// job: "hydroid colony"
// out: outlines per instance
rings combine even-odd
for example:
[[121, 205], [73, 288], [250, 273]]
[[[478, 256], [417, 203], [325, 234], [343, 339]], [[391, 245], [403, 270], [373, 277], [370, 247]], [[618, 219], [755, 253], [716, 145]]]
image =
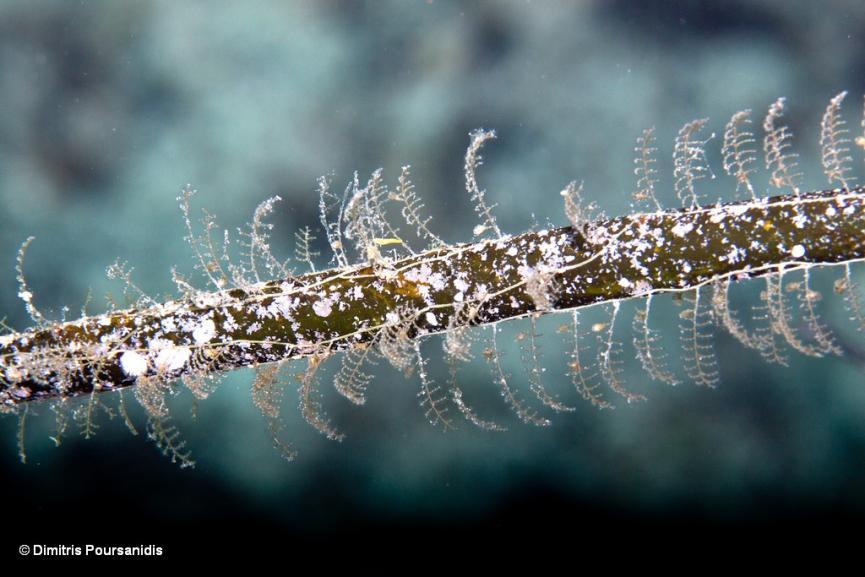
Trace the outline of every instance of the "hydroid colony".
[[[657, 198], [656, 142], [651, 128], [636, 139], [634, 213], [606, 219], [582, 200], [582, 187], [572, 182], [561, 193], [570, 226], [505, 235], [476, 176], [482, 147], [496, 135], [488, 130], [473, 131], [464, 161], [465, 186], [479, 219], [472, 243], [449, 245], [434, 233], [406, 166], [390, 188], [379, 169], [363, 184], [356, 175], [342, 194], [334, 194], [326, 178], [319, 181], [320, 226], [332, 252], [329, 269], [315, 270], [314, 233], [309, 227], [296, 232], [296, 259], [310, 270], [299, 275], [270, 251], [268, 218], [278, 197], [261, 203], [241, 238], [242, 255], [230, 257], [231, 237], [206, 212], [198, 228], [189, 212], [193, 188], [185, 187], [179, 200], [198, 269], [210, 285], [204, 290], [173, 272], [178, 298], [159, 303], [137, 289], [124, 265], [110, 266], [109, 275], [121, 279], [136, 299], [133, 307], [70, 321], [50, 321], [38, 310], [24, 277], [24, 244], [18, 257], [19, 294], [36, 326], [0, 336], [0, 408], [19, 415], [19, 448], [24, 459], [24, 428], [28, 407], [52, 404], [57, 416], [57, 441], [74, 422], [89, 437], [97, 409], [121, 416], [134, 431], [124, 405], [123, 389], [130, 388], [148, 416], [147, 433], [175, 462], [193, 464], [170, 419], [167, 396], [186, 388], [199, 400], [207, 397], [222, 372], [253, 366], [252, 400], [264, 416], [277, 446], [288, 459], [296, 454], [281, 430], [281, 403], [286, 386], [295, 386], [303, 419], [331, 440], [344, 438], [321, 406], [319, 368], [325, 363], [340, 363], [332, 384], [348, 401], [362, 406], [372, 379], [367, 368], [383, 359], [418, 384], [420, 404], [431, 424], [450, 429], [459, 419], [491, 431], [505, 428], [468, 403], [457, 374], [460, 365], [473, 359], [476, 340], [503, 399], [521, 421], [538, 426], [550, 425], [549, 414], [573, 410], [572, 402], [550, 391], [543, 382], [535, 322], [543, 314], [564, 314], [573, 345], [567, 367], [576, 394], [601, 408], [612, 407], [616, 396], [630, 402], [643, 400], [622, 379], [622, 302], [634, 299], [638, 304], [631, 320], [633, 349], [648, 378], [673, 385], [685, 380], [712, 387], [720, 380], [712, 339], [713, 326], [720, 327], [771, 362], [785, 364], [788, 348], [813, 357], [842, 352], [819, 312], [822, 294], [811, 285], [812, 269], [833, 266], [841, 272], [834, 285], [860, 330], [865, 324], [850, 267], [865, 256], [865, 189], [853, 185], [851, 140], [840, 110], [846, 93], [833, 97], [821, 121], [822, 167], [832, 190], [802, 192], [790, 130], [783, 124], [784, 99], [772, 103], [763, 119], [761, 144], [752, 128], [750, 111], [737, 112], [726, 124], [721, 139], [722, 165], [737, 200], [714, 204], [700, 194], [700, 180], [708, 175], [706, 118], [688, 122], [679, 132], [673, 147], [673, 182], [682, 207], [664, 210]], [[652, 299], [667, 292], [682, 303], [679, 319], [683, 375], [670, 366], [653, 323]], [[518, 335], [527, 369], [526, 387], [503, 370], [498, 336], [500, 321], [527, 317], [530, 330]], [[434, 382], [419, 343], [439, 334], [450, 377], [445, 385]], [[757, 277], [762, 286], [754, 311], [735, 311], [728, 294], [735, 283]], [[398, 207], [410, 234], [428, 246], [418, 251], [386, 214], [390, 203]], [[606, 321], [583, 326], [579, 317], [587, 307], [606, 307]], [[286, 378], [281, 370], [287, 363], [305, 363], [295, 379]], [[757, 166], [762, 162], [768, 174], [768, 187], [757, 183]], [[855, 145], [865, 147], [865, 136], [855, 139]]]

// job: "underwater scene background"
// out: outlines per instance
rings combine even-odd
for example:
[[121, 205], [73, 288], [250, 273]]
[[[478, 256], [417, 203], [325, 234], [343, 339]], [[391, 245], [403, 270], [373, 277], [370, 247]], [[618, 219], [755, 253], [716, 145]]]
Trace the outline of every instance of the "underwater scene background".
[[[645, 127], [657, 127], [661, 203], [677, 206], [672, 187], [672, 141], [682, 123], [708, 116], [710, 163], [717, 177], [700, 182], [705, 199], [731, 199], [735, 183], [722, 175], [719, 138], [728, 117], [740, 109], [753, 108], [756, 128], [770, 102], [785, 95], [806, 189], [825, 189], [818, 149], [819, 119], [831, 96], [848, 89], [846, 118], [857, 131], [865, 82], [865, 6], [859, 0], [683, 2], [651, 1], [475, 2], [406, 1], [88, 2], [6, 0], [0, 4], [0, 267], [0, 319], [19, 330], [29, 324], [15, 281], [15, 253], [26, 237], [35, 236], [24, 266], [37, 306], [58, 318], [65, 305], [76, 318], [90, 291], [89, 313], [107, 310], [106, 292], [123, 304], [123, 285], [105, 279], [105, 268], [118, 259], [130, 263], [137, 286], [155, 298], [174, 292], [170, 268], [195, 277], [176, 196], [186, 182], [199, 190], [194, 202], [234, 233], [270, 195], [283, 197], [272, 217], [274, 251], [290, 257], [296, 229], [318, 225], [317, 176], [331, 175], [336, 190], [380, 167], [391, 185], [407, 163], [432, 219], [430, 226], [448, 242], [470, 241], [476, 220], [462, 181], [462, 161], [470, 130], [494, 128], [499, 138], [486, 147], [479, 175], [505, 233], [567, 223], [558, 193], [572, 178], [585, 182], [585, 197], [610, 216], [627, 213], [632, 200], [634, 140]], [[841, 358], [813, 359], [791, 354], [789, 367], [769, 365], [720, 330], [715, 334], [722, 380], [717, 389], [653, 384], [633, 358], [626, 359], [624, 379], [649, 400], [603, 412], [578, 399], [563, 369], [569, 343], [557, 334], [555, 317], [539, 324], [546, 383], [577, 408], [543, 429], [521, 425], [502, 406], [488, 366], [479, 358], [461, 370], [460, 383], [482, 411], [509, 426], [504, 434], [475, 430], [467, 423], [447, 433], [429, 425], [418, 405], [416, 381], [380, 364], [365, 407], [356, 408], [324, 386], [327, 412], [348, 437], [341, 444], [327, 441], [303, 422], [290, 391], [283, 408], [286, 433], [301, 453], [295, 463], [282, 460], [249, 396], [250, 371], [230, 373], [209, 399], [195, 405], [187, 392], [172, 400], [172, 411], [197, 467], [181, 470], [142, 437], [130, 434], [120, 419], [101, 418], [98, 434], [87, 441], [72, 431], [58, 448], [50, 440], [55, 419], [49, 407], [34, 407], [26, 428], [27, 465], [17, 459], [15, 417], [0, 418], [0, 451], [7, 541], [65, 542], [70, 532], [112, 542], [160, 541], [170, 545], [194, 537], [213, 543], [275, 542], [287, 535], [317, 543], [344, 533], [364, 538], [382, 531], [397, 537], [446, 528], [474, 535], [516, 535], [530, 529], [563, 538], [655, 524], [716, 528], [792, 523], [835, 526], [839, 518], [858, 525], [865, 510], [865, 341], [848, 322], [840, 297], [825, 306], [848, 354]], [[526, 374], [515, 335], [526, 326], [504, 327], [506, 369], [519, 384]], [[678, 351], [676, 305], [658, 302], [657, 322], [673, 358]], [[438, 341], [426, 343], [434, 377], [447, 379]], [[133, 418], [143, 425], [143, 413], [128, 396]]]

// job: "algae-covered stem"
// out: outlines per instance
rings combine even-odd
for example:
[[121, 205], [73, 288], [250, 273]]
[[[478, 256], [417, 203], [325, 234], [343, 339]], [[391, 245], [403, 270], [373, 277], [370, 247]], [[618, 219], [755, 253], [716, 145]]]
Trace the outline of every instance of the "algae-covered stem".
[[53, 325], [46, 321], [32, 330], [0, 336], [0, 406], [10, 409], [24, 402], [113, 390], [146, 382], [166, 383], [183, 376], [199, 377], [235, 368], [304, 357], [323, 357], [331, 352], [444, 332], [465, 324], [480, 325], [534, 313], [568, 309], [663, 292], [690, 290], [719, 280], [745, 278], [816, 265], [848, 263], [865, 258], [865, 187], [856, 187], [633, 215], [484, 241], [437, 248], [399, 260], [380, 258], [367, 264], [344, 267], [193, 296], [141, 309], [130, 309]]

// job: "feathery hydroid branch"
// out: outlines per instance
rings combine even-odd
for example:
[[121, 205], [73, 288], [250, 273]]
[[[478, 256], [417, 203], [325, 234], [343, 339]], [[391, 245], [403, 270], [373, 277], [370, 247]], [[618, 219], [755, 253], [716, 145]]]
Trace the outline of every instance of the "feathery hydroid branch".
[[494, 323], [511, 318], [672, 291], [685, 291], [721, 280], [759, 276], [820, 264], [850, 263], [865, 258], [865, 188], [857, 187], [631, 215], [484, 241], [441, 247], [395, 261], [376, 254], [368, 264], [349, 266], [209, 293], [202, 292], [174, 301], [56, 324], [45, 322], [32, 330], [0, 336], [0, 404], [7, 408], [33, 400], [76, 396], [135, 385], [158, 386], [180, 377], [200, 377], [235, 368], [304, 357], [321, 358], [334, 351], [377, 345], [394, 366], [412, 366], [413, 340], [428, 334], [452, 331], [461, 326]]

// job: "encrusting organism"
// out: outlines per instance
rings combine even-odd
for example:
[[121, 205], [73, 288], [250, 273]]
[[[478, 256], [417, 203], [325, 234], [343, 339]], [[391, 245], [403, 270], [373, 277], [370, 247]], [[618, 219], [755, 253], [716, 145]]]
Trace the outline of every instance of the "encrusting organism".
[[[342, 194], [333, 192], [328, 178], [318, 180], [321, 229], [332, 254], [328, 269], [316, 270], [315, 233], [308, 227], [296, 232], [296, 260], [310, 270], [299, 275], [270, 252], [268, 218], [279, 197], [262, 202], [241, 237], [241, 258], [229, 257], [229, 237], [206, 212], [197, 228], [190, 211], [191, 187], [184, 188], [178, 200], [198, 269], [210, 286], [203, 291], [173, 271], [178, 297], [157, 303], [133, 285], [130, 268], [119, 262], [108, 270], [135, 300], [133, 307], [69, 321], [49, 321], [36, 306], [24, 274], [25, 241], [17, 262], [19, 294], [35, 324], [32, 329], [0, 335], [0, 409], [20, 415], [19, 441], [22, 457], [28, 407], [50, 404], [57, 416], [57, 443], [67, 427], [68, 406], [86, 436], [92, 434], [96, 412], [118, 415], [137, 433], [125, 410], [123, 390], [130, 388], [148, 415], [147, 434], [169, 457], [185, 466], [193, 463], [171, 419], [167, 396], [186, 386], [198, 400], [208, 397], [221, 373], [246, 366], [256, 370], [251, 394], [282, 454], [292, 459], [296, 451], [285, 438], [280, 419], [284, 388], [297, 386], [300, 415], [326, 437], [339, 441], [344, 435], [327, 416], [320, 395], [322, 365], [339, 361], [332, 385], [352, 404], [363, 405], [373, 380], [369, 369], [383, 360], [418, 383], [418, 400], [431, 424], [449, 429], [464, 421], [489, 431], [507, 428], [470, 405], [459, 381], [460, 366], [482, 354], [504, 401], [522, 422], [547, 427], [553, 414], [572, 411], [574, 401], [546, 388], [536, 321], [541, 316], [566, 312], [571, 354], [567, 364], [575, 394], [602, 408], [611, 408], [616, 395], [634, 403], [645, 399], [624, 381], [622, 346], [630, 341], [648, 378], [673, 385], [686, 380], [711, 388], [720, 380], [711, 327], [720, 327], [771, 362], [787, 363], [787, 347], [809, 356], [840, 355], [841, 347], [818, 311], [823, 295], [812, 287], [811, 270], [835, 266], [842, 274], [834, 285], [861, 331], [865, 321], [851, 270], [865, 255], [865, 188], [854, 185], [853, 146], [865, 148], [865, 133], [852, 141], [841, 108], [846, 92], [832, 99], [821, 121], [821, 164], [831, 190], [803, 192], [791, 132], [783, 122], [785, 99], [772, 102], [762, 124], [762, 142], [753, 132], [750, 110], [736, 112], [723, 129], [721, 148], [723, 174], [737, 198], [731, 202], [708, 204], [700, 180], [713, 175], [706, 156], [708, 118], [686, 123], [673, 145], [673, 189], [682, 207], [664, 209], [658, 198], [655, 129], [645, 129], [636, 141], [634, 212], [608, 219], [582, 200], [583, 186], [572, 181], [561, 193], [569, 226], [506, 235], [501, 230], [477, 174], [483, 148], [496, 134], [487, 130], [472, 131], [464, 162], [465, 186], [479, 219], [472, 243], [448, 244], [433, 232], [406, 165], [391, 189], [378, 169], [364, 183], [356, 173]], [[653, 322], [655, 299], [669, 292], [678, 303], [683, 375], [678, 374]], [[527, 317], [530, 330], [517, 336], [527, 374], [509, 374], [502, 363], [499, 322]], [[430, 335], [440, 335], [450, 378], [436, 384], [420, 345]], [[757, 276], [763, 288], [753, 310], [733, 310], [730, 287]], [[403, 218], [411, 234], [429, 247], [417, 250], [387, 216], [389, 203]], [[605, 307], [606, 321], [583, 325], [579, 315], [589, 307]], [[623, 301], [636, 301], [632, 321], [625, 323]], [[281, 370], [286, 363], [306, 363], [294, 377]], [[766, 188], [756, 181], [761, 163], [769, 175]]]

